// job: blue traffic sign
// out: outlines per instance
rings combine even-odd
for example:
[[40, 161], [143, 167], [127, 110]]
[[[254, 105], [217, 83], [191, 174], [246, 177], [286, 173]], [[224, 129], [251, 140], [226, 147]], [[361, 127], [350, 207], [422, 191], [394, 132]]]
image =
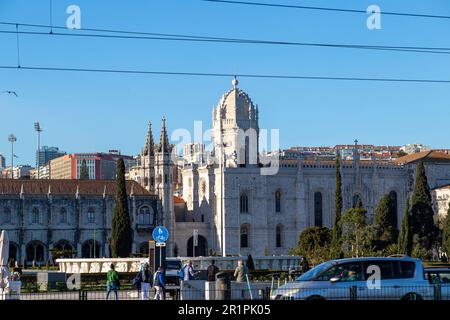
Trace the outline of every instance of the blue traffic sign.
[[157, 226], [153, 231], [152, 235], [154, 240], [159, 243], [163, 243], [167, 241], [169, 237], [169, 233], [167, 229], [163, 226]]

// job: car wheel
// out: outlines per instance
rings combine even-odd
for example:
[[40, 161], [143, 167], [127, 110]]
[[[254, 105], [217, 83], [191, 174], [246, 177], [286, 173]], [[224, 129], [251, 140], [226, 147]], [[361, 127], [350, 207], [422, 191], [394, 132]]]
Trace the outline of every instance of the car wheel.
[[325, 298], [321, 296], [315, 295], [316, 296], [311, 296], [306, 299], [308, 301], [324, 301], [325, 299]]
[[403, 296], [401, 300], [423, 300], [422, 296], [418, 294], [414, 293], [410, 293], [406, 294], [404, 297]]

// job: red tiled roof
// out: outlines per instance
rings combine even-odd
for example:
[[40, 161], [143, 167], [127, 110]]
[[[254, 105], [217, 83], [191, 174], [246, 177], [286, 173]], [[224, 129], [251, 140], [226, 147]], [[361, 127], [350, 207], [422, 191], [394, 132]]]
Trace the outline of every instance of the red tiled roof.
[[400, 164], [411, 163], [422, 160], [425, 161], [437, 161], [450, 162], [450, 155], [447, 155], [449, 154], [434, 150], [430, 150], [428, 151], [424, 151], [407, 155], [399, 158], [395, 160], [394, 161]]
[[[115, 180], [83, 180], [61, 179], [24, 180], [0, 179], [0, 194], [20, 194], [23, 185], [23, 190], [24, 194], [33, 194], [37, 195], [42, 194], [48, 194], [49, 188], [52, 195], [75, 195], [77, 188], [80, 195], [102, 195], [106, 190], [106, 195], [114, 196], [116, 191], [116, 184]], [[135, 181], [126, 181], [127, 193], [130, 194], [132, 189], [134, 195], [151, 195], [149, 192]]]
[[184, 204], [185, 202], [183, 198], [177, 196], [173, 196], [174, 205], [175, 204]]

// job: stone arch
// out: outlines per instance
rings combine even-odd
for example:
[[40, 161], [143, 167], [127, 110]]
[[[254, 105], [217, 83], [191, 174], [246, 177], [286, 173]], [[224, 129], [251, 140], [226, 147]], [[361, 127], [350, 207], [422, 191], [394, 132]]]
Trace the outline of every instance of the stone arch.
[[19, 248], [20, 248], [18, 244], [14, 242], [10, 241], [9, 246], [9, 261], [19, 261], [19, 252], [20, 254]]
[[275, 211], [276, 213], [280, 213], [281, 212], [282, 198], [282, 194], [281, 189], [277, 189], [274, 196], [275, 198]]
[[67, 209], [65, 207], [61, 207], [59, 213], [59, 223], [64, 224], [68, 222], [68, 216]]
[[201, 235], [198, 235], [198, 245], [197, 245], [194, 250], [194, 237], [192, 236], [188, 239], [187, 246], [187, 255], [188, 257], [197, 256], [208, 256], [208, 252], [207, 241], [205, 237]]
[[143, 205], [138, 208], [137, 219], [137, 224], [140, 225], [146, 225], [151, 226], [149, 225], [154, 225], [154, 217], [155, 217], [153, 209], [148, 205]]
[[42, 242], [37, 240], [32, 240], [34, 241], [29, 242], [26, 247], [26, 261], [30, 263], [34, 261], [37, 263], [41, 263], [45, 262], [46, 251], [46, 247]]
[[99, 242], [91, 239], [90, 240], [86, 240], [82, 245], [82, 258], [99, 258], [101, 254], [101, 246]]
[[240, 248], [249, 248], [250, 246], [250, 225], [248, 224], [242, 224], [240, 228]]
[[40, 211], [38, 207], [34, 207], [32, 208], [31, 217], [31, 223], [34, 224], [40, 224]]
[[248, 193], [246, 192], [241, 192], [240, 197], [240, 202], [239, 200], [240, 206], [240, 213], [248, 213], [249, 211], [249, 204]]
[[316, 191], [314, 194], [314, 226], [322, 227], [323, 225], [323, 193], [320, 191]]
[[276, 227], [276, 235], [275, 239], [276, 244], [276, 248], [282, 248], [284, 244], [284, 227], [282, 224], [278, 224]]

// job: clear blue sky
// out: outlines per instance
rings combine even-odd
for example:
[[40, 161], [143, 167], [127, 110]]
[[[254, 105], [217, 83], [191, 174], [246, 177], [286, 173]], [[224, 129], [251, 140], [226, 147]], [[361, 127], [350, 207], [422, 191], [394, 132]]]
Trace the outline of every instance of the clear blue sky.
[[[43, 128], [42, 145], [57, 146], [69, 152], [104, 151], [120, 148], [124, 154], [137, 154], [144, 143], [148, 120], [154, 123], [155, 138], [158, 139], [161, 117], [165, 113], [169, 130], [184, 128], [192, 130], [194, 120], [203, 120], [206, 128], [211, 126], [211, 111], [223, 93], [231, 87], [231, 79], [221, 78], [49, 72], [19, 70], [0, 70], [0, 90], [16, 90], [20, 98], [0, 94], [0, 151], [9, 157], [8, 133], [14, 133], [18, 139], [15, 152], [19, 163], [33, 165], [36, 140], [33, 123], [39, 120]], [[450, 79], [450, 55], [440, 55], [343, 49], [208, 43], [78, 38], [20, 35], [21, 63], [30, 66], [109, 68], [203, 72], [289, 74], [321, 76], [381, 77]], [[281, 147], [297, 145], [330, 145], [350, 143], [357, 137], [361, 143], [400, 145], [408, 143], [422, 143], [438, 148], [450, 148], [450, 84], [381, 83], [261, 79], [240, 79], [240, 85], [260, 107], [260, 126], [267, 129], [280, 128]], [[390, 45], [449, 46], [450, 20], [382, 16], [382, 30], [367, 30], [365, 14], [323, 12], [208, 3], [195, 0], [147, 1], [53, 0], [53, 24], [66, 25], [66, 7], [72, 4], [80, 5], [82, 16], [82, 28], [104, 28], [276, 40]], [[450, 15], [449, 0], [413, 1], [409, 0], [333, 1], [282, 0], [283, 3], [360, 9], [364, 10], [371, 4], [378, 4], [382, 10]], [[49, 24], [48, 0], [0, 0], [0, 21]], [[16, 35], [0, 34], [0, 65], [16, 65]], [[0, 26], [0, 30], [14, 30], [6, 26]]]

